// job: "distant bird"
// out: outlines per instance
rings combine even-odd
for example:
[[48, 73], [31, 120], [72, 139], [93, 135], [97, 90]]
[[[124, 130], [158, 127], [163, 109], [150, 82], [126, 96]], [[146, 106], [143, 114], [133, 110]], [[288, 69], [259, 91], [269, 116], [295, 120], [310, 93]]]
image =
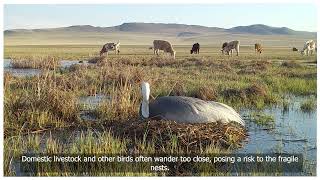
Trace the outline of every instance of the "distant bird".
[[176, 121], [178, 123], [199, 123], [218, 122], [227, 123], [232, 122], [236, 122], [244, 126], [245, 124], [240, 115], [232, 108], [224, 104], [212, 101], [206, 101], [196, 98], [180, 96], [166, 96], [157, 98], [149, 103], [150, 90], [150, 86], [148, 82], [143, 82], [141, 87], [142, 95], [143, 99], [140, 108], [140, 115], [142, 119], [151, 118], [170, 120]]

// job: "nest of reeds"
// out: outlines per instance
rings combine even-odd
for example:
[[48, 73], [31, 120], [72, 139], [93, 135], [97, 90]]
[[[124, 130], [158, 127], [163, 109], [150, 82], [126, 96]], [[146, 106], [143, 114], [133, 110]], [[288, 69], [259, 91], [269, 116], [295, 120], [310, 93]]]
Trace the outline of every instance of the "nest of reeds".
[[122, 134], [126, 138], [131, 139], [135, 141], [146, 141], [153, 142], [157, 148], [161, 148], [167, 146], [171, 146], [174, 141], [179, 149], [190, 151], [194, 152], [200, 149], [205, 149], [206, 147], [214, 145], [221, 148], [241, 147], [243, 141], [247, 136], [246, 130], [241, 126], [237, 124], [233, 123], [226, 124], [218, 123], [196, 123], [198, 124], [176, 123], [175, 121], [157, 120], [148, 120], [144, 121], [135, 121], [128, 123], [129, 122], [124, 123], [122, 127], [116, 127], [117, 132]]

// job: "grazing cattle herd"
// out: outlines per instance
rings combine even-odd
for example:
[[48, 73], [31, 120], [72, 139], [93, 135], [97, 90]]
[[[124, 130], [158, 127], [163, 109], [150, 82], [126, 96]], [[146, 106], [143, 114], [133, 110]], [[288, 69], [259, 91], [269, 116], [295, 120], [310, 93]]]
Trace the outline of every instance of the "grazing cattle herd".
[[[170, 53], [170, 54], [174, 60], [175, 58], [176, 52], [173, 48], [170, 42], [163, 40], [154, 40], [153, 43], [153, 47], [149, 47], [149, 49], [153, 49], [155, 54], [159, 55], [159, 51], [161, 50], [165, 52], [166, 53]], [[240, 41], [236, 40], [234, 41], [228, 42], [224, 42], [221, 50], [222, 54], [232, 55], [234, 49], [235, 50], [237, 54], [237, 56], [239, 56], [240, 48]], [[102, 56], [106, 52], [108, 56], [108, 51], [115, 51], [115, 55], [120, 53], [120, 43], [119, 41], [116, 43], [106, 43], [102, 48], [100, 51], [100, 56]], [[317, 51], [316, 43], [312, 40], [307, 40], [309, 41], [306, 41], [301, 51], [299, 52], [303, 55], [311, 55], [316, 51]], [[191, 54], [199, 54], [200, 50], [200, 44], [198, 43], [194, 43], [190, 51]], [[262, 46], [259, 42], [254, 44], [255, 53], [257, 53], [261, 54], [262, 52]], [[293, 46], [292, 51], [293, 51], [295, 52], [299, 50], [295, 47], [294, 48]]]

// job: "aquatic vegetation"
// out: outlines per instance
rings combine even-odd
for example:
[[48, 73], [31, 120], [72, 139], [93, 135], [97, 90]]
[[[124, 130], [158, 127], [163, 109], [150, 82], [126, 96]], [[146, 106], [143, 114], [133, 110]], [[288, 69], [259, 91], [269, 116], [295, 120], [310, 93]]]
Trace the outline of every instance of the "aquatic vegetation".
[[30, 79], [23, 81], [16, 81], [5, 86], [4, 95], [5, 93], [4, 104], [5, 109], [4, 116], [5, 121], [4, 128], [5, 136], [10, 135], [14, 135], [21, 132], [28, 131], [35, 131], [49, 128], [50, 127], [68, 127], [77, 121], [78, 108], [76, 103], [76, 98], [72, 92], [67, 92], [57, 86], [53, 76], [48, 75], [48, 76]]
[[309, 99], [305, 100], [305, 101], [301, 103], [300, 108], [302, 111], [308, 112], [316, 110], [316, 100], [314, 99]]
[[14, 68], [24, 68], [43, 69], [48, 69], [53, 70], [57, 69], [60, 65], [60, 63], [58, 59], [56, 57], [52, 56], [12, 56], [11, 58], [10, 56], [11, 62], [11, 66]]
[[275, 119], [272, 115], [269, 115], [262, 112], [254, 112], [249, 115], [252, 121], [253, 121], [257, 124], [263, 126], [269, 127], [272, 128], [274, 127]]
[[289, 106], [290, 104], [289, 100], [283, 99], [282, 104], [282, 105], [284, 111], [288, 111], [289, 110]]

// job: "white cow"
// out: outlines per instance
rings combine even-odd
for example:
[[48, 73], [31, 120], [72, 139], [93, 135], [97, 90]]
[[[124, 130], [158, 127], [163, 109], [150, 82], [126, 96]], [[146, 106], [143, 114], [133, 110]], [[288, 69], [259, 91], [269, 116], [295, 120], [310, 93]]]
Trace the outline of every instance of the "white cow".
[[107, 53], [108, 56], [108, 51], [115, 51], [115, 54], [119, 54], [120, 52], [120, 43], [119, 41], [116, 43], [107, 43], [104, 45], [103, 46], [100, 52], [100, 56], [101, 56], [105, 53]]
[[170, 53], [173, 58], [174, 59], [175, 59], [175, 55], [176, 53], [173, 48], [171, 44], [170, 43], [170, 42], [162, 40], [154, 40], [153, 43], [154, 54], [160, 55], [159, 54], [159, 50], [163, 50], [165, 52]]
[[232, 53], [233, 49], [235, 49], [237, 53], [237, 57], [239, 54], [239, 52], [240, 42], [236, 40], [237, 41], [232, 41], [226, 44], [225, 42], [222, 47], [222, 48], [221, 52], [222, 50], [222, 53], [226, 52], [229, 56], [231, 51], [231, 55], [232, 57]]
[[306, 53], [308, 57], [309, 53], [312, 55], [316, 48], [316, 45], [314, 41], [312, 40], [308, 40], [310, 41], [306, 41], [302, 50], [301, 49], [301, 54], [304, 55]]

